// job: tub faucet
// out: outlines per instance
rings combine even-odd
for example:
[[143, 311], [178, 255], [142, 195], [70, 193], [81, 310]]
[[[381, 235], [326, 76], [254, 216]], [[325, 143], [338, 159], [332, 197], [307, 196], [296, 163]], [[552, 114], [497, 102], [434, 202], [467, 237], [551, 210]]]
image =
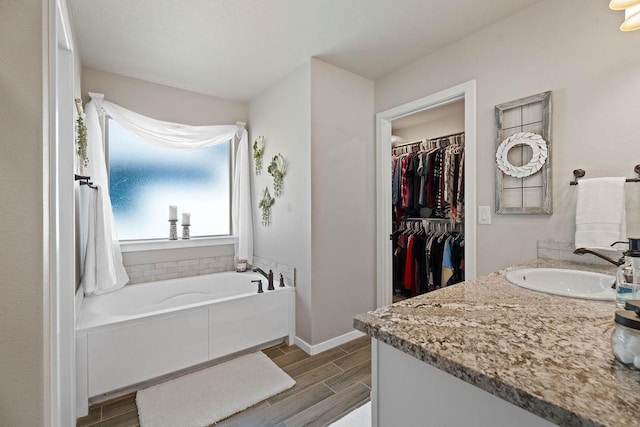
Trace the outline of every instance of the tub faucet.
[[257, 293], [263, 293], [262, 284], [262, 280], [252, 280], [251, 283], [256, 283], [258, 284], [258, 288]]
[[607, 256], [593, 250], [586, 248], [577, 248], [573, 253], [578, 255], [591, 254], [600, 258], [618, 267], [626, 262], [624, 257], [619, 258], [617, 261]]
[[262, 274], [268, 281], [268, 285], [267, 290], [274, 290], [274, 278], [273, 271], [271, 270], [270, 269], [268, 274], [263, 270], [259, 268], [254, 268], [253, 271]]

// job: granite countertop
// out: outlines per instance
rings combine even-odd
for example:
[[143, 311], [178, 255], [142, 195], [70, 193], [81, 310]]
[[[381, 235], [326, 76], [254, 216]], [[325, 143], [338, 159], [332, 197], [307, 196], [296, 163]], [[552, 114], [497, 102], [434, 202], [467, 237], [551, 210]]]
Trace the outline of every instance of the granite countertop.
[[517, 266], [356, 316], [354, 320], [355, 328], [406, 353], [556, 424], [572, 426], [625, 426], [640, 425], [640, 372], [630, 370], [615, 360], [611, 351], [610, 336], [614, 327], [613, 316], [616, 307], [613, 302], [591, 301], [560, 297], [523, 289], [507, 282], [504, 276], [508, 270], [536, 267], [569, 268], [614, 274], [612, 268], [539, 259], [529, 263]]

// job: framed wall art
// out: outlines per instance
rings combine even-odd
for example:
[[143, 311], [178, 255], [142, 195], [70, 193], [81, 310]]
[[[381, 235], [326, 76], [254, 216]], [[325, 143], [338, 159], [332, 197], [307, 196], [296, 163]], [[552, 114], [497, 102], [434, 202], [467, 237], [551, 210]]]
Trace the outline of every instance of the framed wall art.
[[496, 214], [552, 214], [551, 162], [551, 91], [534, 95], [495, 106], [496, 126]]

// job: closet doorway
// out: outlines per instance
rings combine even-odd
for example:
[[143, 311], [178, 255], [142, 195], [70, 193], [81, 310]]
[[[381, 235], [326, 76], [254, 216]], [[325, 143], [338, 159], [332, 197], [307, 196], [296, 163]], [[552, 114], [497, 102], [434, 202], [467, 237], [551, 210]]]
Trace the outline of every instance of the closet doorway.
[[[377, 114], [376, 118], [377, 150], [377, 307], [387, 305], [398, 299], [413, 296], [463, 280], [475, 279], [476, 221], [475, 171], [476, 166], [475, 121], [475, 80], [457, 86]], [[407, 254], [409, 238], [412, 250], [417, 250], [415, 271], [404, 270], [404, 261], [399, 263], [396, 250], [401, 249]], [[448, 250], [446, 264], [456, 268], [441, 270], [444, 249]], [[417, 171], [418, 167], [427, 174], [431, 173], [431, 180], [423, 181]], [[427, 242], [431, 251], [431, 262], [424, 256]], [[445, 236], [437, 240], [439, 246], [433, 246], [433, 235]], [[425, 187], [425, 182], [434, 182], [434, 171], [436, 186]], [[409, 277], [415, 277], [416, 281], [409, 285]], [[429, 268], [430, 262], [438, 271]]]

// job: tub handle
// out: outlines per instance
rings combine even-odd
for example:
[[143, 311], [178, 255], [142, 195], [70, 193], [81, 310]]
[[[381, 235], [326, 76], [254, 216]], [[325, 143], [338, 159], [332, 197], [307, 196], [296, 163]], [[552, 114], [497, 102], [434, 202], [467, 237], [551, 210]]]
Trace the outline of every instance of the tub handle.
[[262, 282], [262, 280], [252, 280], [251, 283], [258, 283], [258, 288], [257, 293], [263, 293]]

